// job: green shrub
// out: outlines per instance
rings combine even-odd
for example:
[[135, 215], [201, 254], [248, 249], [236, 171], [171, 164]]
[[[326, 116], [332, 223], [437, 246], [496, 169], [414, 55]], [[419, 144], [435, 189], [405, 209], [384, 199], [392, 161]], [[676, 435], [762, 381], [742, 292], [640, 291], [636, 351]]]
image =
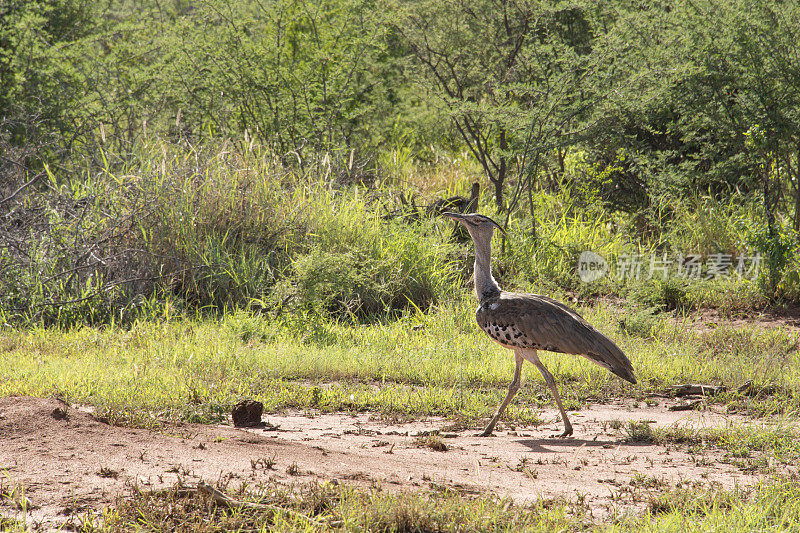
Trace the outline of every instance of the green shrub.
[[353, 240], [346, 251], [340, 245], [329, 248], [316, 244], [308, 254], [298, 256], [292, 264], [294, 273], [291, 278], [297, 302], [304, 308], [319, 312], [365, 316], [402, 309], [410, 306], [426, 309], [439, 298], [453, 291], [456, 277], [447, 256], [448, 246], [416, 228], [406, 228], [385, 224], [370, 228], [369, 220], [362, 220], [364, 231], [359, 238]]
[[507, 271], [517, 272], [520, 277], [546, 290], [559, 290], [584, 291], [590, 294], [616, 292], [617, 282], [609, 276], [589, 284], [581, 283], [577, 273], [578, 258], [583, 251], [593, 251], [608, 259], [630, 247], [625, 240], [625, 234], [622, 221], [597, 206], [577, 209], [567, 192], [562, 191], [556, 194], [541, 192], [535, 196], [537, 219], [537, 238], [532, 234], [528, 220], [513, 219], [508, 231], [508, 244], [506, 253], [499, 252], [498, 263]]
[[655, 339], [660, 332], [664, 322], [659, 318], [659, 307], [649, 307], [626, 311], [619, 321], [619, 329], [627, 335], [647, 339]]
[[195, 150], [160, 142], [139, 144], [134, 158], [118, 172], [104, 171], [73, 182], [52, 175], [50, 190], [29, 196], [30, 209], [17, 209], [18, 216], [34, 224], [18, 224], [19, 254], [0, 247], [0, 270], [9, 273], [0, 279], [0, 305], [5, 320], [24, 320], [65, 325], [133, 320], [144, 312], [161, 314], [165, 305], [196, 311], [217, 311], [257, 305], [277, 311], [285, 307], [287, 297], [305, 311], [364, 316], [413, 306], [424, 309], [455, 288], [456, 273], [450, 260], [452, 248], [433, 223], [410, 225], [383, 220], [378, 204], [369, 206], [360, 188], [334, 188], [310, 175], [300, 175], [275, 163], [269, 152], [232, 150], [227, 144]]
[[689, 282], [682, 278], [670, 277], [666, 279], [659, 279], [655, 278], [639, 281], [630, 286], [628, 293], [628, 299], [649, 308], [655, 308], [663, 311], [686, 310], [690, 308], [692, 303], [689, 297]]

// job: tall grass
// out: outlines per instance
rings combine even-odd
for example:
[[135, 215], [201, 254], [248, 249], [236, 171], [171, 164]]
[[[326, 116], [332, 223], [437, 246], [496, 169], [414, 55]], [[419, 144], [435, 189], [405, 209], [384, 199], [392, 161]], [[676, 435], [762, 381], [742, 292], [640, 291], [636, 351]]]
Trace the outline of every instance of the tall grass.
[[508, 270], [520, 273], [522, 280], [545, 291], [588, 290], [595, 292], [615, 292], [619, 287], [611, 277], [607, 277], [590, 286], [583, 284], [578, 277], [577, 269], [578, 257], [583, 251], [592, 251], [610, 259], [626, 250], [635, 249], [636, 245], [633, 236], [628, 234], [622, 226], [623, 222], [620, 218], [603, 210], [599, 205], [587, 208], [578, 208], [564, 190], [554, 193], [540, 193], [536, 195], [537, 233], [533, 234], [529, 218], [513, 219], [508, 233], [507, 252], [501, 255], [500, 263]]
[[[240, 308], [256, 308], [276, 314], [290, 312], [372, 320], [416, 308], [424, 310], [462, 290], [471, 265], [471, 244], [452, 242], [450, 226], [435, 219], [410, 220], [386, 215], [395, 209], [394, 191], [411, 189], [431, 198], [466, 192], [471, 181], [480, 178], [465, 156], [412, 165], [405, 153], [397, 155], [396, 175], [374, 185], [337, 185], [323, 159], [308, 172], [296, 171], [277, 160], [271, 151], [251, 145], [236, 147], [226, 142], [196, 147], [144, 140], [124, 157], [108, 155], [104, 169], [81, 177], [50, 174], [49, 188], [29, 195], [13, 213], [8, 246], [0, 247], [0, 319], [6, 323], [74, 325], [132, 321], [172, 313], [218, 312]], [[735, 314], [764, 306], [774, 295], [762, 281], [735, 278], [691, 281], [648, 279], [646, 266], [640, 279], [623, 279], [613, 274], [614, 260], [625, 254], [721, 253], [751, 255], [758, 253], [760, 211], [756, 202], [734, 196], [724, 202], [708, 198], [665, 200], [651, 211], [648, 234], [642, 234], [639, 218], [608, 210], [596, 199], [576, 198], [571, 187], [534, 194], [535, 237], [528, 209], [517, 210], [505, 235], [495, 240], [495, 270], [504, 287], [589, 298], [604, 295], [628, 297], [645, 308], [667, 310], [714, 306]], [[613, 272], [599, 281], [584, 284], [577, 276], [577, 259], [582, 251], [597, 252], [608, 260]], [[791, 256], [781, 264], [781, 294], [792, 299], [800, 290], [798, 258]], [[493, 213], [493, 200], [485, 195], [481, 199], [481, 212]]]
[[34, 230], [21, 236], [18, 253], [3, 248], [2, 262], [22, 273], [0, 280], [2, 311], [4, 320], [66, 325], [131, 320], [169, 304], [183, 309], [220, 310], [256, 305], [274, 310], [290, 305], [311, 312], [332, 312], [361, 317], [412, 307], [424, 309], [453, 290], [456, 273], [449, 258], [452, 249], [433, 224], [402, 225], [379, 217], [379, 206], [358, 187], [337, 187], [278, 165], [270, 154], [252, 150], [236, 151], [225, 145], [213, 152], [160, 142], [141, 144], [133, 157], [116, 170], [109, 169], [74, 180], [53, 175], [50, 190], [29, 198], [29, 217], [43, 209], [48, 213]]
[[[176, 292], [204, 306], [240, 306], [253, 299], [274, 304], [287, 298], [307, 310], [369, 315], [413, 305], [424, 309], [447, 291], [454, 276], [447, 259], [448, 249], [431, 226], [402, 227], [379, 218], [359, 188], [341, 189], [277, 167], [266, 157], [247, 152], [211, 160], [211, 165], [180, 180], [155, 180], [147, 185], [163, 203], [162, 218], [153, 226], [147, 243], [155, 255], [173, 258], [173, 271], [185, 271], [188, 264], [192, 275], [181, 279]], [[152, 169], [147, 167], [140, 174], [147, 176]]]
[[763, 224], [763, 216], [758, 202], [754, 198], [733, 194], [726, 199], [717, 199], [705, 196], [675, 199], [669, 209], [671, 213], [668, 224], [663, 228], [665, 240], [673, 250], [686, 254], [693, 253], [705, 256], [715, 253], [726, 253], [732, 255], [756, 253], [753, 244], [753, 232]]

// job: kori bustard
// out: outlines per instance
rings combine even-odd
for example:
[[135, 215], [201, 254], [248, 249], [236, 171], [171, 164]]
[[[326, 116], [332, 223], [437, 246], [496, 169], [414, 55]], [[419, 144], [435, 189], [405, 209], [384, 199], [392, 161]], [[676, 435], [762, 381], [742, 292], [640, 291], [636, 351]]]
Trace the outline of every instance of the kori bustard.
[[636, 381], [630, 361], [615, 343], [592, 326], [576, 312], [562, 303], [542, 295], [512, 293], [501, 290], [491, 273], [491, 241], [494, 229], [501, 227], [489, 217], [478, 214], [464, 214], [447, 212], [442, 215], [457, 221], [467, 229], [473, 241], [475, 249], [474, 278], [474, 290], [480, 305], [476, 313], [476, 320], [481, 329], [500, 345], [514, 351], [516, 362], [515, 372], [507, 394], [481, 436], [491, 435], [500, 417], [520, 387], [523, 362], [527, 360], [536, 366], [542, 374], [560, 412], [564, 425], [564, 430], [560, 437], [572, 435], [573, 429], [561, 401], [554, 378], [537, 356], [537, 350], [581, 355], [635, 385]]

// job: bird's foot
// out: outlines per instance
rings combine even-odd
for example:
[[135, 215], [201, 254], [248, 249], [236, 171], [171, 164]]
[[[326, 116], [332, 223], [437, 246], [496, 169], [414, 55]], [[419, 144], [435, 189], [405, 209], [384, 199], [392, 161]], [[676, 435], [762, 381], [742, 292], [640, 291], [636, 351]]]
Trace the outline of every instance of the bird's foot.
[[557, 438], [564, 439], [571, 438], [573, 431], [572, 427], [568, 425], [561, 434], [555, 435], [551, 435], [550, 439], [551, 438]]
[[497, 418], [500, 416], [498, 415], [492, 419], [482, 432], [472, 435], [478, 437], [487, 437], [491, 436], [497, 424]]

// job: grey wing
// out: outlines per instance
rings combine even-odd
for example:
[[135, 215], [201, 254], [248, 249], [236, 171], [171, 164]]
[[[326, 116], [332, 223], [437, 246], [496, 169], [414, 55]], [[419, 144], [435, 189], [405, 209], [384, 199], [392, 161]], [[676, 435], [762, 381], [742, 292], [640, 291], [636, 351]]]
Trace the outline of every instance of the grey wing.
[[519, 307], [517, 315], [518, 327], [522, 330], [533, 348], [563, 353], [583, 355], [592, 361], [631, 383], [637, 383], [631, 363], [622, 350], [610, 339], [588, 323], [578, 314], [563, 304], [544, 298], [532, 296], [519, 300], [514, 307]]

